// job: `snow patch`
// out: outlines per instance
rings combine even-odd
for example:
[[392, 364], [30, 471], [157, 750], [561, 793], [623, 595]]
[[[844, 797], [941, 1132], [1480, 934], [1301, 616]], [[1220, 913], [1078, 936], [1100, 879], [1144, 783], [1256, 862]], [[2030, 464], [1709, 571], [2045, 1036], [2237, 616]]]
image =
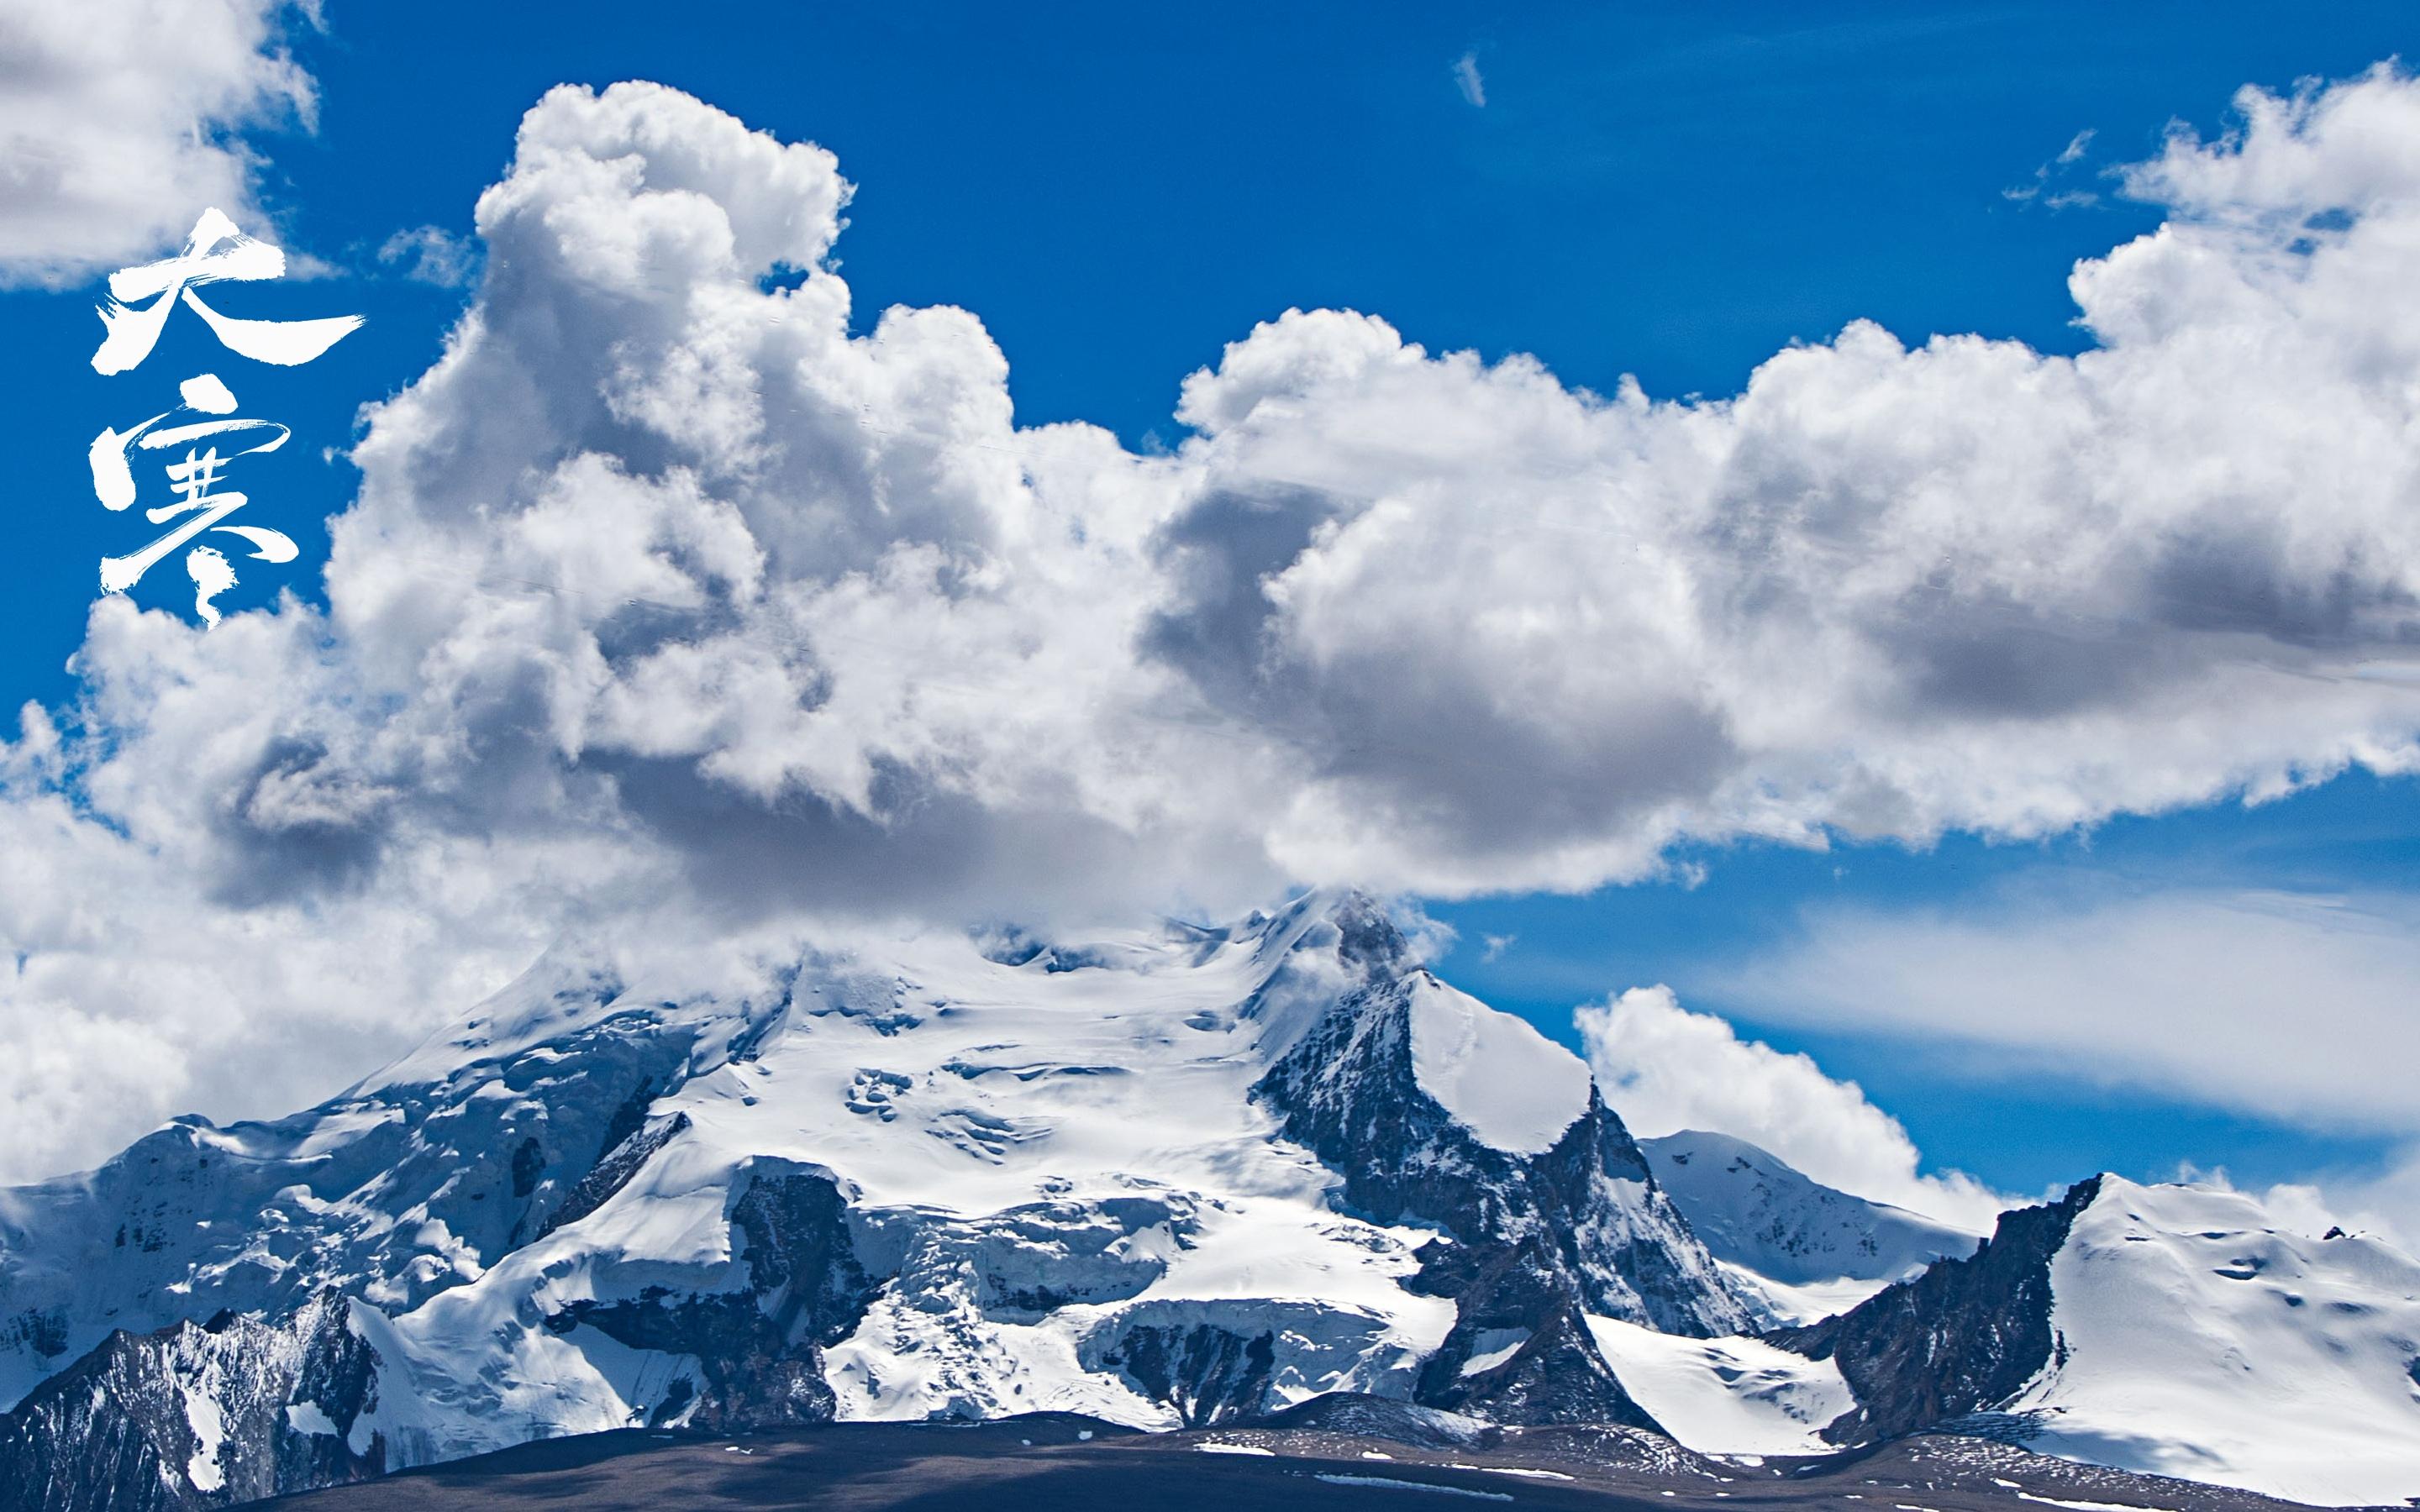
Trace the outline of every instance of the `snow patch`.
[[1316, 1479], [1328, 1484], [1362, 1487], [1390, 1490], [1411, 1490], [1501, 1502], [1515, 1500], [1509, 1494], [1391, 1478], [1323, 1472], [1315, 1475]]
[[1417, 1083], [1458, 1122], [1489, 1146], [1512, 1153], [1537, 1153], [1548, 1150], [1587, 1109], [1592, 1079], [1585, 1064], [1518, 1017], [1498, 1011], [1424, 973], [1414, 979], [1409, 1002], [1412, 1056]]
[[1533, 1479], [1574, 1481], [1576, 1477], [1560, 1472], [1527, 1467], [1493, 1466], [1455, 1463], [1448, 1468]]
[[1639, 1140], [1659, 1182], [1720, 1263], [1784, 1323], [1807, 1323], [1846, 1310], [1939, 1258], [1972, 1255], [1982, 1236], [1891, 1205], [1857, 1196], [1816, 1182], [1762, 1149], [1730, 1135], [1699, 1130]]
[[2286, 1230], [2251, 1196], [2182, 1185], [2147, 1187], [2106, 1176], [2052, 1262], [2052, 1325], [2067, 1352], [2006, 1410], [2042, 1414], [2030, 1448], [2075, 1459], [2239, 1488], [2325, 1506], [2391, 1504], [2420, 1494], [2420, 1409], [2411, 1372], [2420, 1328], [2420, 1263], [2380, 1242], [2353, 1236], [2315, 1241]]
[[1481, 1331], [1472, 1341], [1472, 1352], [1460, 1368], [1459, 1375], [1466, 1377], [1481, 1374], [1504, 1363], [1512, 1357], [1529, 1337], [1529, 1330], [1518, 1327]]
[[1588, 1320], [1596, 1343], [1622, 1387], [1683, 1446], [1701, 1453], [1739, 1456], [1826, 1454], [1836, 1448], [1819, 1438], [1818, 1430], [1855, 1406], [1854, 1397], [1833, 1360], [1813, 1361], [1747, 1336], [1699, 1339], [1665, 1335], [1623, 1321], [1592, 1316]]
[[225, 1478], [218, 1458], [224, 1437], [224, 1419], [217, 1401], [199, 1391], [188, 1390], [183, 1395], [184, 1413], [197, 1444], [186, 1466], [187, 1478], [196, 1489], [208, 1494], [223, 1489]]
[[300, 1433], [318, 1436], [337, 1436], [342, 1432], [317, 1401], [302, 1401], [287, 1405], [285, 1415], [289, 1427]]

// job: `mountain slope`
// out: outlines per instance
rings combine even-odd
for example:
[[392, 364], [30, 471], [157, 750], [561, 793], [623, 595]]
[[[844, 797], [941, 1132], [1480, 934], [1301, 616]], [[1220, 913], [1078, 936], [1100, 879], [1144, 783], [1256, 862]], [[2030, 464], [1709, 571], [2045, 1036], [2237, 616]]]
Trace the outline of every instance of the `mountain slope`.
[[1766, 1150], [1729, 1135], [1699, 1130], [1638, 1141], [1661, 1184], [1708, 1247], [1784, 1322], [1806, 1323], [1845, 1309], [1940, 1258], [1971, 1256], [1982, 1237], [1891, 1205], [1862, 1198], [1816, 1182]]
[[2247, 1196], [2184, 1186], [2144, 1187], [2105, 1174], [2072, 1187], [2058, 1202], [2004, 1214], [1993, 1236], [1973, 1258], [1944, 1261], [1840, 1317], [1769, 1336], [1788, 1350], [1837, 1364], [1858, 1406], [1824, 1430], [1833, 1443], [1862, 1443], [1958, 1419], [2051, 1453], [2129, 1469], [2199, 1479], [2324, 1505], [2384, 1504], [2420, 1496], [2420, 1264], [2382, 1242], [2336, 1233], [2318, 1241], [2285, 1232]]
[[[1509, 1421], [1649, 1422], [1605, 1365], [1587, 1314], [1707, 1335], [1736, 1330], [1749, 1316], [1572, 1057], [1428, 976], [1374, 906], [1318, 897], [1229, 930], [1172, 926], [1073, 949], [979, 947], [962, 936], [830, 941], [670, 978], [627, 979], [601, 956], [558, 955], [411, 1056], [317, 1110], [269, 1124], [172, 1123], [97, 1172], [0, 1195], [0, 1359], [12, 1412], [0, 1421], [0, 1479], [26, 1506], [197, 1506], [635, 1422], [707, 1427], [1071, 1411], [1150, 1427], [1220, 1421], [1340, 1389], [1421, 1399]], [[1486, 1094], [1510, 1081], [1536, 1092], [1509, 1110]], [[333, 1319], [347, 1368], [306, 1368], [329, 1350]], [[104, 1368], [116, 1386], [96, 1396], [78, 1382]]]

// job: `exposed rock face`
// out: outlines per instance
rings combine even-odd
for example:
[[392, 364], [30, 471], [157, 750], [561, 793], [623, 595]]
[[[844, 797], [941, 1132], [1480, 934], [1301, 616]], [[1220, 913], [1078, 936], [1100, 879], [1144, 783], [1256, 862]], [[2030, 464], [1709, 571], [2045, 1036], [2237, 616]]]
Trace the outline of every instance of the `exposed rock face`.
[[1090, 1351], [1091, 1363], [1120, 1370], [1152, 1397], [1171, 1406], [1185, 1427], [1198, 1427], [1254, 1414], [1268, 1396], [1275, 1367], [1274, 1330], [1266, 1327], [1247, 1335], [1203, 1321], [1130, 1322]]
[[207, 1324], [178, 1323], [143, 1336], [120, 1333], [39, 1387], [0, 1422], [0, 1504], [53, 1512], [108, 1507], [115, 1512], [160, 1512], [252, 1500], [297, 1487], [336, 1484], [380, 1473], [383, 1445], [373, 1440], [357, 1451], [348, 1440], [356, 1419], [375, 1391], [375, 1361], [347, 1323], [351, 1304], [328, 1292], [307, 1302], [280, 1325], [224, 1315]]
[[1749, 1316], [1654, 1179], [1620, 1120], [1591, 1091], [1585, 1111], [1550, 1150], [1531, 1156], [1492, 1149], [1454, 1121], [1411, 1074], [1406, 998], [1435, 980], [1416, 968], [1410, 975], [1364, 987], [1343, 998], [1256, 1088], [1255, 1094], [1283, 1118], [1283, 1130], [1341, 1173], [1349, 1209], [1385, 1222], [1432, 1224], [1466, 1244], [1503, 1246], [1536, 1241], [1535, 1263], [1562, 1274], [1588, 1309], [1692, 1336], [1737, 1332]]
[[1255, 1087], [1253, 1095], [1282, 1118], [1281, 1129], [1341, 1174], [1349, 1211], [1383, 1223], [1435, 1226], [1443, 1235], [1421, 1248], [1418, 1288], [1456, 1301], [1455, 1327], [1419, 1374], [1419, 1401], [1519, 1422], [1649, 1423], [1600, 1357], [1582, 1316], [1589, 1311], [1697, 1336], [1744, 1330], [1750, 1314], [1655, 1182], [1637, 1146], [1590, 1086], [1580, 1112], [1547, 1150], [1534, 1153], [1497, 1149], [1450, 1112], [1419, 1076], [1413, 1041], [1416, 994], [1445, 990], [1410, 958], [1402, 939], [1374, 909], [1355, 905], [1340, 911], [1341, 954], [1363, 978], [1321, 1015]]
[[1833, 1319], [1768, 1335], [1769, 1342], [1833, 1365], [1855, 1407], [1830, 1419], [1822, 1435], [1833, 1443], [1866, 1444], [1938, 1425], [2120, 1470], [2181, 1476], [2320, 1506], [2388, 1506], [2420, 1496], [2420, 1261], [2383, 1242], [2334, 1229], [2315, 1237], [2243, 1193], [2180, 1183], [2144, 1186], [2107, 1172], [2073, 1186], [2057, 1201], [2003, 1214], [1990, 1242], [1970, 1259], [1943, 1261]]
[[[1402, 940], [1374, 910], [1354, 909], [1346, 954], [1368, 973], [1365, 984], [1339, 998], [1254, 1088], [1254, 1096], [1281, 1116], [1284, 1134], [1309, 1148], [1342, 1176], [1345, 1204], [1383, 1221], [1433, 1224], [1470, 1249], [1535, 1246], [1530, 1268], [1561, 1275], [1589, 1310], [1699, 1337], [1740, 1330], [1749, 1316], [1652, 1174], [1638, 1147], [1590, 1086], [1583, 1108], [1549, 1149], [1534, 1154], [1497, 1149], [1457, 1120], [1420, 1082], [1412, 1063], [1411, 998], [1443, 985], [1411, 960]], [[1454, 1261], [1466, 1275], [1481, 1273], [1483, 1261]]]
[[755, 1163], [730, 1219], [745, 1266], [745, 1285], [733, 1290], [700, 1292], [652, 1285], [628, 1301], [575, 1301], [545, 1320], [549, 1329], [565, 1335], [587, 1326], [635, 1350], [694, 1358], [695, 1374], [680, 1376], [647, 1415], [650, 1424], [675, 1420], [712, 1430], [830, 1421], [835, 1396], [822, 1377], [822, 1350], [845, 1337], [862, 1318], [874, 1288], [854, 1250], [843, 1190], [829, 1174], [768, 1159]]
[[1768, 1339], [1811, 1358], [1835, 1360], [1860, 1405], [1823, 1430], [1834, 1443], [1857, 1443], [1890, 1437], [2000, 1406], [2051, 1365], [2056, 1342], [2052, 1326], [2052, 1263], [2079, 1214], [2100, 1193], [2097, 1178], [2074, 1185], [2058, 1202], [2003, 1213], [1993, 1235], [1970, 1258], [1940, 1261], [1912, 1280], [1891, 1287], [1846, 1314], [1810, 1326], [1776, 1332]]

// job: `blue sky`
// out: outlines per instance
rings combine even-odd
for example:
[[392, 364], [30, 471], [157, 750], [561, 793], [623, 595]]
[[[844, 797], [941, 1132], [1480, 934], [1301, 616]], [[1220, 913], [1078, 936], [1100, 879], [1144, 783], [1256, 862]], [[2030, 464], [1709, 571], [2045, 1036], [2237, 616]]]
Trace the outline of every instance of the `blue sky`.
[[[418, 377], [468, 296], [408, 279], [375, 255], [393, 233], [427, 224], [467, 235], [473, 200], [504, 167], [516, 121], [549, 85], [648, 77], [689, 90], [762, 130], [830, 147], [858, 189], [838, 255], [862, 329], [886, 305], [957, 303], [978, 313], [1007, 355], [1018, 423], [1090, 419], [1139, 448], [1178, 441], [1177, 382], [1287, 306], [1371, 310], [1430, 348], [1536, 353], [1564, 382], [1606, 391], [1633, 373], [1652, 395], [1730, 394], [1774, 351], [1872, 317], [1907, 341], [1966, 331], [2077, 351], [2067, 270], [2157, 224], [2159, 212], [2118, 196], [2102, 169], [2151, 155], [2172, 118], [2218, 132], [2238, 85], [2350, 75], [2413, 45], [2409, 6], [1849, 6], [1225, 8], [1151, 13], [1122, 7], [688, 6], [669, 31], [660, 7], [336, 6], [294, 47], [320, 85], [318, 128], [255, 134], [279, 239], [326, 271], [222, 301], [231, 314], [367, 314], [369, 326], [308, 369], [225, 373], [249, 412], [291, 424], [297, 441], [245, 477], [255, 517], [302, 542], [301, 563], [251, 568], [227, 608], [318, 593], [326, 518], [350, 498], [355, 409]], [[2318, 895], [2402, 888], [2420, 842], [2413, 785], [2355, 775], [2281, 802], [2124, 820], [2040, 844], [1705, 848], [1696, 880], [1435, 905], [1462, 941], [1446, 962], [1452, 978], [1568, 1040], [1573, 1004], [1653, 980], [1862, 1084], [1935, 1161], [2024, 1192], [2102, 1166], [2158, 1178], [2186, 1160], [2260, 1182], [2384, 1160], [2384, 1134], [2263, 1118], [2140, 1085], [2116, 1089], [1949, 1041], [1771, 1017], [1725, 970], [1802, 936], [1827, 909], [1991, 911], [2015, 888], [2287, 888]], [[174, 377], [222, 361], [188, 322], [139, 374], [103, 380], [84, 366], [96, 333], [88, 289], [0, 293], [11, 343], [6, 410], [25, 496], [11, 595], [0, 600], [0, 695], [57, 703], [71, 696], [94, 558], [133, 544], [88, 498], [82, 439], [166, 407]], [[1467, 54], [1483, 83], [1483, 106], [1468, 100], [1453, 69]]]
[[[1955, 836], [1931, 851], [1846, 844], [1823, 853], [1762, 845], [1702, 856], [1703, 881], [1606, 888], [1582, 897], [1482, 900], [1435, 908], [1458, 933], [1444, 967], [1460, 984], [1571, 1041], [1570, 1004], [1633, 984], [1668, 981], [1689, 1006], [1727, 1015], [1743, 1033], [1814, 1056], [1828, 1073], [1858, 1082], [1875, 1103], [1902, 1120], [1930, 1162], [1965, 1170], [2008, 1191], [2035, 1191], [2086, 1166], [2108, 1167], [2140, 1180], [2172, 1180], [2181, 1164], [2224, 1168], [2246, 1185], [2297, 1180], [2332, 1167], [2366, 1167], [2388, 1156], [2390, 1140], [2339, 1126], [2254, 1118], [2136, 1084], [2110, 1087], [1956, 1042], [1765, 1020], [1756, 1001], [1726, 991], [1725, 965], [1821, 928], [1822, 908], [1983, 910], [2010, 885], [2154, 892], [2170, 887], [2296, 887], [2320, 892], [2402, 885], [2420, 857], [2420, 796], [2410, 782], [2351, 774], [2273, 805], [2237, 805], [2113, 822], [2086, 835], [2017, 845]], [[1489, 935], [1513, 941], [1488, 960]]]

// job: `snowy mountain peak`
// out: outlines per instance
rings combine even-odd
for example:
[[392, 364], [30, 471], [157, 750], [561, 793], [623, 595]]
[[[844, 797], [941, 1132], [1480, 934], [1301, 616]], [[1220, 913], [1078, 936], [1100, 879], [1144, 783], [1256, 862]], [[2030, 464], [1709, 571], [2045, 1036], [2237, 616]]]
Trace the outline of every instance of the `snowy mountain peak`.
[[2123, 1443], [2127, 1468], [2227, 1483], [2321, 1504], [2381, 1504], [2420, 1496], [2420, 1261], [2378, 1240], [2345, 1235], [2322, 1240], [2291, 1231], [2249, 1195], [2186, 1184], [2142, 1185], [2103, 1174], [2051, 1264], [2052, 1328], [2060, 1344], [2052, 1363], [2007, 1409], [2041, 1426], [2033, 1446], [2096, 1458]]
[[[1064, 1410], [1147, 1427], [1217, 1421], [1345, 1390], [1509, 1420], [1650, 1423], [1605, 1365], [1590, 1315], [1701, 1334], [1734, 1332], [1748, 1315], [1573, 1057], [1430, 976], [1374, 902], [1312, 895], [1233, 927], [1163, 925], [1075, 942], [845, 933], [665, 967], [566, 947], [393, 1065], [317, 1109], [268, 1123], [169, 1125], [98, 1171], [0, 1196], [0, 1479], [102, 1439], [152, 1444], [180, 1503], [238, 1471], [283, 1488], [634, 1422], [724, 1427], [841, 1417], [908, 1419]], [[340, 1331], [368, 1365], [303, 1400], [294, 1361], [327, 1350], [327, 1296], [346, 1301]], [[114, 1388], [68, 1404], [58, 1372], [111, 1349]], [[175, 1401], [246, 1427], [199, 1446]], [[174, 1342], [219, 1317], [247, 1320], [206, 1350]], [[248, 1416], [216, 1396], [228, 1385], [282, 1411]]]
[[1826, 1430], [1835, 1443], [1853, 1443], [1983, 1413], [1997, 1433], [2076, 1459], [2218, 1483], [2320, 1505], [2384, 1504], [2420, 1495], [2420, 1261], [2373, 1239], [2296, 1235], [2246, 1195], [2191, 1185], [2143, 1186], [2106, 1173], [2077, 1184], [2056, 1202], [2004, 1214], [1993, 1235], [1972, 1258], [1944, 1261], [1835, 1319], [1772, 1336], [1792, 1350], [1837, 1363], [1858, 1405]]
[[1982, 1236], [1888, 1204], [1859, 1197], [1815, 1181], [1762, 1149], [1730, 1135], [1699, 1130], [1639, 1141], [1659, 1180], [1711, 1251], [1782, 1320], [1804, 1324], [1843, 1310], [1940, 1258], [1971, 1255]]

